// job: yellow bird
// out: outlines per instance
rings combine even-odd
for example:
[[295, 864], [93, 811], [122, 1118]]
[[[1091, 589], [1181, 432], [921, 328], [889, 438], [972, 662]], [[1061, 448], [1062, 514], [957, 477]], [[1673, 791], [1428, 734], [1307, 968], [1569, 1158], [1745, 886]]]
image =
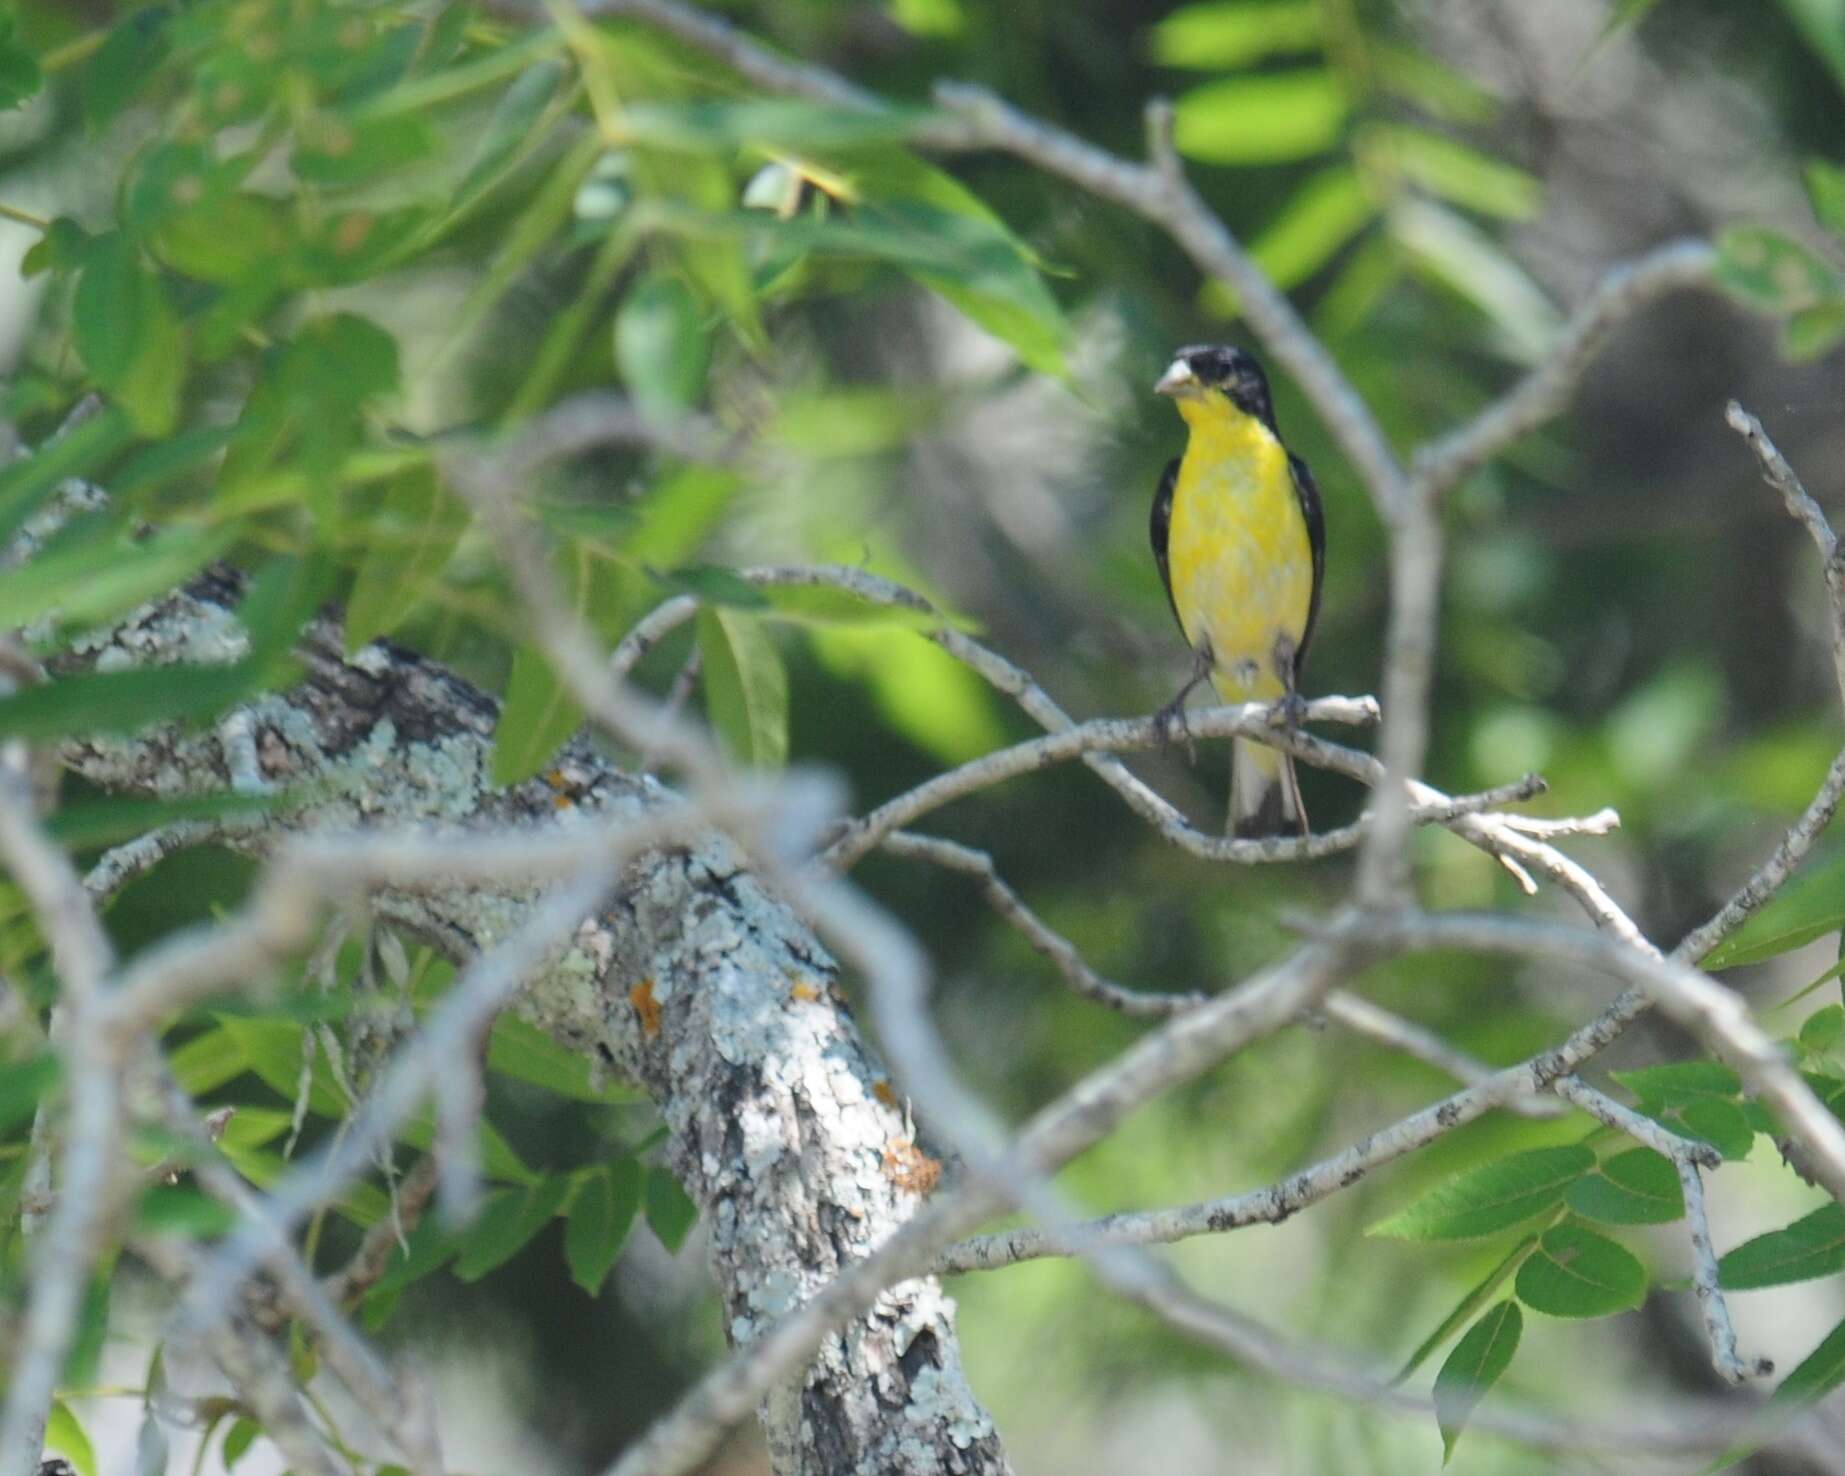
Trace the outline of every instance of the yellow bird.
[[[1265, 373], [1252, 355], [1233, 347], [1198, 346], [1181, 349], [1154, 389], [1172, 397], [1190, 431], [1185, 452], [1166, 467], [1151, 511], [1153, 552], [1178, 622], [1195, 655], [1192, 677], [1160, 718], [1181, 723], [1185, 697], [1207, 677], [1225, 702], [1271, 701], [1284, 704], [1287, 720], [1293, 722], [1302, 664], [1319, 611], [1325, 559], [1324, 519], [1319, 493], [1307, 466], [1280, 441]], [[1292, 759], [1277, 749], [1234, 739], [1229, 824], [1237, 837], [1308, 831]]]

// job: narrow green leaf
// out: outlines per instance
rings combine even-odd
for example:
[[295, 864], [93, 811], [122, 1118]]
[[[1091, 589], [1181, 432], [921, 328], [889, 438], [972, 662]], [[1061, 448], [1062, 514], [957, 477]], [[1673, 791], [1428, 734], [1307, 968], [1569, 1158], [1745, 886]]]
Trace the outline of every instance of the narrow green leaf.
[[1522, 1335], [1522, 1314], [1516, 1302], [1507, 1300], [1488, 1310], [1458, 1343], [1436, 1376], [1433, 1393], [1437, 1420], [1443, 1443], [1443, 1465], [1451, 1458], [1456, 1442], [1475, 1407], [1508, 1368]]
[[1635, 1148], [1600, 1162], [1595, 1171], [1572, 1184], [1565, 1197], [1570, 1209], [1583, 1217], [1611, 1224], [1670, 1223], [1684, 1215], [1683, 1189], [1677, 1172], [1670, 1160], [1648, 1148]]
[[533, 777], [582, 724], [584, 713], [544, 658], [530, 647], [520, 647], [514, 654], [508, 684], [495, 734], [489, 773], [495, 786], [508, 787]]
[[1580, 1145], [1564, 1145], [1522, 1152], [1478, 1166], [1436, 1186], [1396, 1214], [1370, 1227], [1367, 1233], [1417, 1240], [1475, 1239], [1521, 1223], [1559, 1204], [1570, 1185], [1595, 1167], [1595, 1153]]
[[1720, 1283], [1729, 1290], [1745, 1290], [1811, 1280], [1845, 1270], [1845, 1208], [1830, 1202], [1784, 1228], [1757, 1236], [1732, 1249], [1719, 1260]]
[[745, 146], [802, 155], [873, 143], [896, 143], [906, 138], [925, 114], [915, 109], [892, 108], [875, 111], [831, 107], [793, 99], [759, 98], [735, 101], [703, 99], [676, 103], [641, 102], [622, 111], [620, 142], [674, 150], [729, 154]]
[[168, 1059], [169, 1068], [181, 1088], [190, 1096], [196, 1097], [212, 1091], [249, 1069], [249, 1060], [238, 1035], [220, 1026], [214, 1026], [191, 1039], [171, 1053]]
[[186, 820], [214, 820], [236, 815], [259, 813], [280, 803], [283, 796], [271, 793], [253, 794], [225, 790], [169, 799], [140, 800], [115, 796], [69, 805], [47, 818], [46, 830], [68, 848], [81, 849], [115, 844], [163, 826]]
[[1785, 1377], [1772, 1396], [1771, 1405], [1808, 1404], [1827, 1394], [1845, 1380], [1845, 1322], [1840, 1322], [1808, 1356]]
[[489, 1039], [487, 1065], [491, 1070], [577, 1101], [611, 1103], [642, 1100], [641, 1093], [618, 1082], [608, 1082], [599, 1088], [593, 1084], [593, 1064], [586, 1054], [569, 1050], [529, 1023], [507, 1012], [494, 1023]]
[[563, 62], [546, 57], [519, 74], [503, 94], [481, 130], [467, 168], [453, 193], [452, 213], [462, 211], [497, 182], [511, 162], [531, 143], [536, 126], [567, 75]]
[[642, 278], [627, 294], [614, 320], [615, 360], [630, 394], [644, 410], [668, 416], [696, 404], [703, 392], [711, 346], [699, 306], [685, 284], [674, 276], [658, 273]]
[[423, 603], [446, 567], [467, 526], [470, 516], [464, 503], [441, 485], [433, 464], [411, 467], [390, 480], [378, 511], [367, 525], [366, 550], [347, 601], [345, 627], [346, 650], [354, 652], [379, 636], [391, 633]]
[[1542, 186], [1536, 178], [1525, 171], [1484, 154], [1454, 138], [1410, 125], [1374, 124], [1364, 130], [1357, 143], [1363, 157], [1444, 200], [1485, 215], [1508, 220], [1529, 220], [1542, 206]]
[[1647, 1276], [1643, 1265], [1620, 1244], [1586, 1227], [1565, 1223], [1543, 1233], [1536, 1251], [1520, 1266], [1515, 1285], [1518, 1298], [1533, 1309], [1556, 1317], [1581, 1318], [1599, 1317], [1638, 1306], [1645, 1296]]
[[42, 1098], [49, 1093], [59, 1079], [61, 1072], [58, 1057], [49, 1053], [41, 1053], [20, 1061], [9, 1063], [0, 1074], [0, 1134], [32, 1116]]
[[1251, 241], [1250, 252], [1278, 287], [1286, 289], [1306, 280], [1319, 270], [1376, 216], [1376, 206], [1356, 169], [1342, 162], [1315, 173], [1291, 196], [1278, 215]]
[[1181, 152], [1204, 163], [1246, 165], [1294, 161], [1325, 153], [1338, 143], [1351, 105], [1343, 83], [1331, 69], [1315, 67], [1232, 78], [1203, 85], [1180, 96], [1176, 104], [1174, 142]]
[[0, 108], [10, 109], [17, 108], [39, 92], [43, 86], [43, 75], [35, 57], [16, 42], [11, 34], [12, 17], [8, 14], [6, 31], [0, 34]]
[[788, 685], [780, 654], [757, 618], [733, 608], [707, 607], [700, 610], [696, 623], [708, 719], [737, 762], [770, 769], [785, 764], [788, 750]]
[[117, 407], [109, 406], [27, 457], [0, 468], [0, 542], [9, 542], [45, 498], [67, 478], [93, 474], [135, 438], [127, 417]]
[[97, 1476], [98, 1469], [93, 1446], [74, 1414], [62, 1400], [54, 1400], [50, 1408], [45, 1433], [45, 1445], [48, 1452], [54, 1451], [68, 1460], [80, 1476]]
[[506, 1190], [490, 1196], [474, 1226], [463, 1237], [460, 1254], [454, 1267], [455, 1275], [464, 1282], [474, 1282], [513, 1257], [540, 1232], [560, 1208], [569, 1183], [563, 1175], [551, 1175], [528, 1191]]
[[0, 700], [0, 735], [42, 741], [73, 735], [130, 734], [176, 719], [205, 719], [247, 698], [260, 684], [260, 675], [247, 662], [228, 666], [170, 666], [73, 675], [23, 690]]
[[1799, 948], [1819, 937], [1845, 927], [1845, 850], [1840, 850], [1799, 873], [1769, 901], [1700, 961], [1700, 966], [1712, 971], [1759, 962]]
[[1314, 51], [1320, 47], [1320, 7], [1308, 0], [1206, 0], [1182, 7], [1163, 18], [1149, 33], [1150, 58], [1162, 66], [1203, 70], [1225, 70], [1243, 67], [1271, 56]]
[[22, 568], [10, 570], [0, 585], [0, 628], [16, 628], [55, 612], [59, 628], [98, 623], [186, 582], [198, 570], [224, 553], [235, 539], [235, 529], [179, 525], [142, 538], [131, 524], [107, 517], [66, 530], [66, 535]]
[[565, 1239], [566, 1258], [574, 1280], [589, 1296], [596, 1296], [627, 1240], [640, 1199], [640, 1168], [632, 1159], [620, 1159], [612, 1168], [624, 1170], [619, 1190], [610, 1168], [599, 1168], [583, 1179], [569, 1211]]
[[1407, 197], [1397, 202], [1386, 216], [1394, 237], [1424, 272], [1466, 300], [1493, 326], [1500, 349], [1517, 363], [1536, 363], [1550, 350], [1562, 328], [1562, 316], [1530, 275], [1493, 237], [1445, 207], [1424, 197]]
[[1841, 90], [1845, 92], [1845, 0], [1780, 0], [1781, 7], [1800, 32], [1810, 48], [1831, 72]]
[[1539, 1236], [1533, 1234], [1524, 1238], [1472, 1288], [1412, 1354], [1394, 1378], [1393, 1383], [1402, 1384], [1439, 1347], [1483, 1307], [1537, 1245]]
[[173, 14], [168, 4], [154, 4], [127, 15], [117, 24], [87, 67], [83, 77], [83, 110], [85, 123], [92, 132], [98, 131], [117, 116], [154, 74], [170, 46], [167, 23]]
[[664, 1168], [653, 1166], [645, 1171], [643, 1198], [646, 1218], [651, 1229], [668, 1251], [677, 1254], [697, 1217], [697, 1206], [686, 1193], [676, 1176]]
[[221, 1449], [221, 1459], [227, 1471], [231, 1471], [248, 1451], [260, 1433], [260, 1427], [248, 1418], [239, 1417], [228, 1430]]
[[1818, 221], [1837, 236], [1845, 239], [1845, 169], [1826, 160], [1813, 157], [1805, 165], [1804, 178], [1810, 203]]

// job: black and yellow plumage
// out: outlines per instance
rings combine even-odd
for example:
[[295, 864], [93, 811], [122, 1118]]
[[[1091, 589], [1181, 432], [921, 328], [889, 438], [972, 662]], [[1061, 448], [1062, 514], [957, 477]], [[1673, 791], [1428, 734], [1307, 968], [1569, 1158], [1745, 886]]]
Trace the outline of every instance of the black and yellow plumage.
[[[1231, 346], [1182, 348], [1155, 389], [1172, 397], [1189, 430], [1186, 450], [1166, 468], [1152, 507], [1151, 532], [1154, 555], [1176, 617], [1197, 661], [1196, 675], [1178, 700], [1206, 675], [1225, 702], [1292, 701], [1297, 697], [1302, 666], [1319, 612], [1325, 560], [1324, 518], [1319, 493], [1308, 468], [1280, 440], [1265, 374], [1253, 356]], [[1233, 743], [1230, 826], [1238, 836], [1308, 830], [1291, 757], [1263, 745], [1236, 739]]]

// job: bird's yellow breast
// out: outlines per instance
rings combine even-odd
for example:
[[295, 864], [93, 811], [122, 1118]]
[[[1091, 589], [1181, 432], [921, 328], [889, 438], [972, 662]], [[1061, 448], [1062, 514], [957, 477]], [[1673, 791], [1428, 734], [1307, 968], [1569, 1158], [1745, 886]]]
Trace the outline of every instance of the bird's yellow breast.
[[1226, 701], [1274, 700], [1287, 690], [1276, 661], [1278, 637], [1289, 651], [1299, 649], [1312, 599], [1312, 559], [1308, 532], [1284, 448], [1263, 423], [1223, 403], [1181, 403], [1190, 431], [1175, 487], [1168, 534], [1168, 561], [1174, 603], [1187, 636], [1195, 648], [1208, 639], [1214, 659], [1213, 685]]

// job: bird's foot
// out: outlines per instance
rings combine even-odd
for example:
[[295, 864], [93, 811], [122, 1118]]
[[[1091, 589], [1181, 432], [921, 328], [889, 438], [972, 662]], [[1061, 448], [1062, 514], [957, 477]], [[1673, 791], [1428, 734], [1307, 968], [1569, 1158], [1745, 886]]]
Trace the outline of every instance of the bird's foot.
[[1268, 726], [1297, 732], [1304, 724], [1308, 703], [1298, 692], [1290, 691], [1271, 705], [1267, 718]]
[[1152, 720], [1155, 738], [1162, 749], [1170, 749], [1176, 740], [1183, 742], [1189, 762], [1196, 763], [1195, 747], [1186, 716], [1185, 705], [1191, 689], [1190, 684], [1156, 712]]

